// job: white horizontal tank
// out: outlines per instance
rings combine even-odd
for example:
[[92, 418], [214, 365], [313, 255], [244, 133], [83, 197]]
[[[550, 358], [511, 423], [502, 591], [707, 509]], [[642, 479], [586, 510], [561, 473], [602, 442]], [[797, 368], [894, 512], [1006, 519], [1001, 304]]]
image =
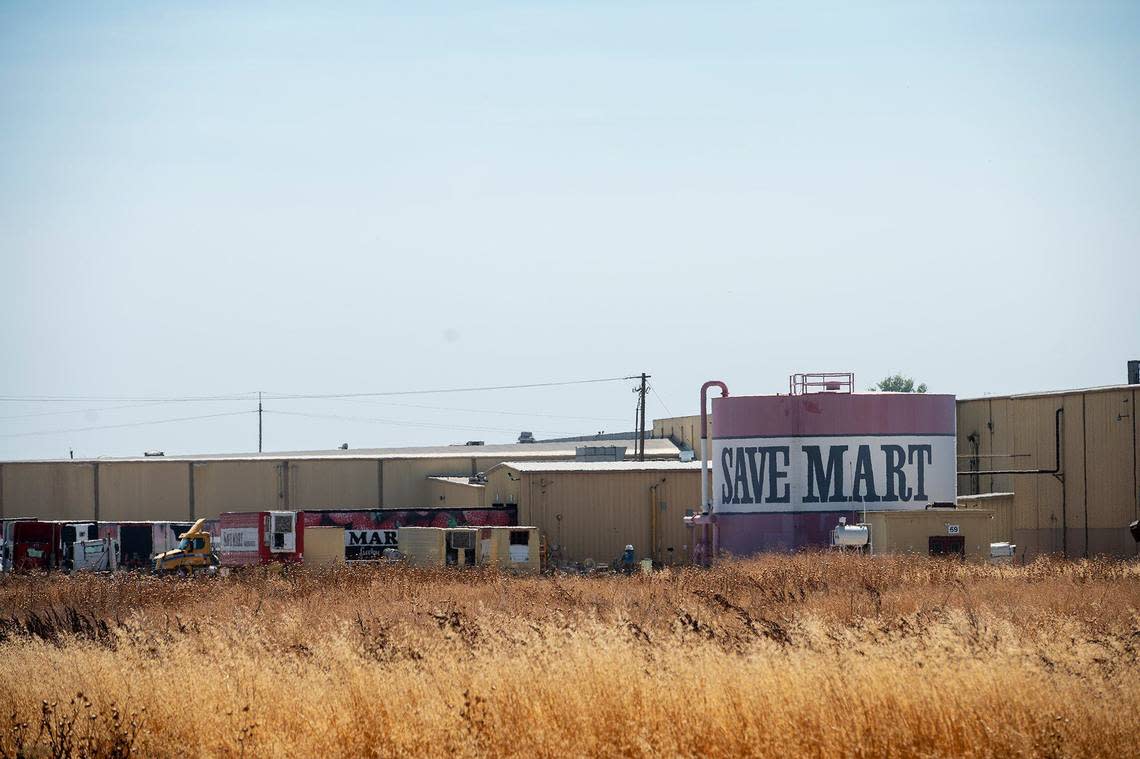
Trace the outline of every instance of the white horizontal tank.
[[864, 524], [851, 525], [841, 522], [831, 532], [831, 545], [835, 547], [862, 547], [868, 545], [870, 538], [870, 529], [868, 525]]

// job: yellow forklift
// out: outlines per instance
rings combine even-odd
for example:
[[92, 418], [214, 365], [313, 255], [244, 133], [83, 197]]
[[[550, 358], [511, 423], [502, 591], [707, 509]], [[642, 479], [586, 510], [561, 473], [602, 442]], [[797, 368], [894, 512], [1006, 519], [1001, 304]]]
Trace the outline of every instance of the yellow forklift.
[[213, 552], [211, 534], [204, 530], [205, 519], [199, 519], [191, 528], [179, 536], [180, 542], [177, 548], [157, 554], [153, 557], [155, 573], [179, 573], [186, 576], [215, 569], [220, 565], [219, 557]]

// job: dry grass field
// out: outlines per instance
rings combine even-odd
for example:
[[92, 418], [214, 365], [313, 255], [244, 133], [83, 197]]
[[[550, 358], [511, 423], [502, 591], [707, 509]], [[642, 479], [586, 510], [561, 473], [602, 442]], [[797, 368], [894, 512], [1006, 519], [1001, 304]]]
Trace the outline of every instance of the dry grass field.
[[923, 559], [804, 554], [728, 563], [711, 571], [686, 569], [630, 578], [514, 578], [488, 573], [429, 572], [390, 567], [184, 580], [137, 576], [9, 577], [0, 580], [0, 756], [545, 756], [1113, 756], [1140, 756], [1140, 566], [1123, 562], [1039, 562], [1016, 568], [985, 567]]

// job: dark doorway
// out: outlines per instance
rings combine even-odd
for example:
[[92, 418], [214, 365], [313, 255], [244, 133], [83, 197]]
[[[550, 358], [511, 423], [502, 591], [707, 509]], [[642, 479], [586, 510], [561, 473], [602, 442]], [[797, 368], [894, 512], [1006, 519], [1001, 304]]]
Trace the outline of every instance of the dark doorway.
[[929, 554], [932, 556], [953, 557], [963, 559], [965, 558], [965, 536], [958, 535], [954, 536], [929, 536]]

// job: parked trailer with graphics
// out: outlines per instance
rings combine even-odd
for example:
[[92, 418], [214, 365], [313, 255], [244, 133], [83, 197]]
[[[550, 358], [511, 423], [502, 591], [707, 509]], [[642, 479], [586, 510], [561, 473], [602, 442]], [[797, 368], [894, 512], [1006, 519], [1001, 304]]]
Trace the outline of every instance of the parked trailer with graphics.
[[220, 539], [215, 545], [222, 565], [230, 567], [279, 563], [299, 563], [303, 560], [305, 512], [277, 511], [258, 511], [254, 512], [229, 512], [221, 514], [218, 520]]
[[503, 527], [517, 524], [517, 506], [464, 509], [460, 508], [343, 510], [329, 509], [307, 510], [304, 514], [305, 527], [340, 527], [344, 529], [345, 559], [350, 561], [383, 559], [385, 549], [399, 549], [398, 530], [402, 527], [460, 528], [465, 527]]
[[936, 505], [953, 506], [956, 496], [955, 398], [951, 395], [903, 393], [854, 393], [854, 375], [848, 374], [792, 375], [788, 395], [730, 396], [724, 383], [710, 381], [702, 389], [702, 450], [709, 432], [704, 405], [709, 387], [720, 387], [722, 396], [712, 399], [711, 492], [705, 491], [702, 513], [687, 520], [695, 529], [696, 555], [709, 557], [725, 551], [737, 555], [829, 545], [831, 533], [841, 519], [858, 524], [866, 512], [921, 510]]

